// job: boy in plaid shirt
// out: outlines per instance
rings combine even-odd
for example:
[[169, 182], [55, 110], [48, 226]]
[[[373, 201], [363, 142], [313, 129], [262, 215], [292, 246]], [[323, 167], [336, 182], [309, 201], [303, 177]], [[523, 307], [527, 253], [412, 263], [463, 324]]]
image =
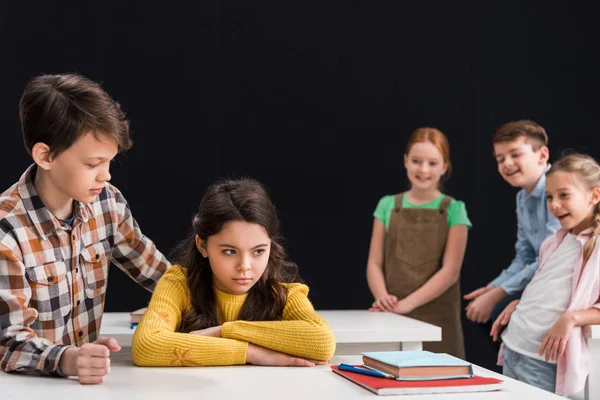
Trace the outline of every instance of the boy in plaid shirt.
[[129, 124], [119, 106], [98, 84], [81, 75], [41, 75], [28, 83], [20, 102], [20, 116], [25, 145], [35, 163], [28, 168], [17, 183], [0, 195], [0, 369], [6, 372], [13, 371], [58, 376], [77, 376], [81, 383], [95, 384], [101, 382], [110, 369], [110, 352], [121, 349], [114, 338], [98, 338], [104, 305], [108, 270], [111, 261], [143, 287], [151, 291], [170, 264], [150, 240], [142, 234], [122, 193], [110, 184], [109, 164], [119, 151], [130, 148]]

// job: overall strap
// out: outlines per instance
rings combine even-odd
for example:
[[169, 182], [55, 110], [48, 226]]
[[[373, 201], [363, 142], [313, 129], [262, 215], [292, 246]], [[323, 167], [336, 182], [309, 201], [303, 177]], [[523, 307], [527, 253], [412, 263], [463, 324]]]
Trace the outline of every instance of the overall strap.
[[453, 199], [452, 197], [445, 195], [444, 194], [444, 199], [443, 199], [439, 208], [440, 212], [441, 213], [445, 213], [447, 210], [450, 204]]
[[404, 201], [402, 201], [404, 194], [403, 192], [399, 193], [400, 194], [395, 195], [395, 200], [394, 211], [398, 212], [403, 208], [402, 203]]

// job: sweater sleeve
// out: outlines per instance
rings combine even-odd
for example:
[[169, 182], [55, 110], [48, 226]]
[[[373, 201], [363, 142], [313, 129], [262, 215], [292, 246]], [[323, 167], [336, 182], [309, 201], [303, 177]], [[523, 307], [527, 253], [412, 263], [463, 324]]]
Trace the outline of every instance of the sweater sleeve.
[[334, 354], [336, 343], [333, 331], [325, 320], [317, 314], [307, 296], [308, 292], [308, 286], [301, 284], [289, 284], [288, 297], [283, 313], [282, 321], [235, 321], [223, 323], [221, 334], [223, 338], [237, 339], [298, 357], [315, 360], [329, 360]]
[[178, 332], [182, 320], [182, 316], [190, 303], [190, 297], [185, 275], [181, 267], [177, 266], [168, 270], [158, 283], [147, 309], [135, 332], [132, 345], [132, 354], [134, 363], [139, 366], [213, 366], [245, 364], [246, 358], [247, 342], [237, 340], [196, 335]]

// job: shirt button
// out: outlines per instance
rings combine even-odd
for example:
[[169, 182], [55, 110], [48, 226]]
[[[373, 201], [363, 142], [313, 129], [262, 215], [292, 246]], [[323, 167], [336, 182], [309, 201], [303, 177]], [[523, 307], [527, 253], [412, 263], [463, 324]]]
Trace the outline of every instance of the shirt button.
[[81, 300], [77, 300], [77, 305], [79, 306], [81, 302], [79, 301]]
[[97, 259], [99, 259], [99, 254], [96, 254], [95, 257]]
[[77, 269], [76, 267], [75, 272], [78, 273], [78, 268]]
[[49, 281], [47, 282], [51, 282], [55, 279], [54, 278], [53, 276], [48, 276], [47, 280]]
[[79, 337], [82, 337], [83, 336], [83, 332], [81, 331], [79, 331], [78, 334]]

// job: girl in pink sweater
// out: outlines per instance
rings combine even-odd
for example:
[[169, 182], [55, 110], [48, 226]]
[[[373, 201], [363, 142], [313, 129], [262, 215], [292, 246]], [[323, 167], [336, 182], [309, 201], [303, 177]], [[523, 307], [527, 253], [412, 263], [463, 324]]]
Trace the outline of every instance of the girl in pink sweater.
[[562, 395], [570, 395], [583, 389], [589, 370], [589, 358], [586, 343], [582, 333], [582, 326], [600, 323], [600, 246], [595, 245], [600, 232], [600, 167], [594, 159], [585, 155], [573, 154], [560, 159], [548, 170], [546, 192], [548, 208], [561, 224], [562, 229], [544, 241], [539, 252], [540, 266], [520, 299], [509, 304], [500, 315], [492, 327], [491, 333], [495, 341], [503, 326], [508, 325], [502, 334], [503, 346], [503, 373], [510, 377]]

